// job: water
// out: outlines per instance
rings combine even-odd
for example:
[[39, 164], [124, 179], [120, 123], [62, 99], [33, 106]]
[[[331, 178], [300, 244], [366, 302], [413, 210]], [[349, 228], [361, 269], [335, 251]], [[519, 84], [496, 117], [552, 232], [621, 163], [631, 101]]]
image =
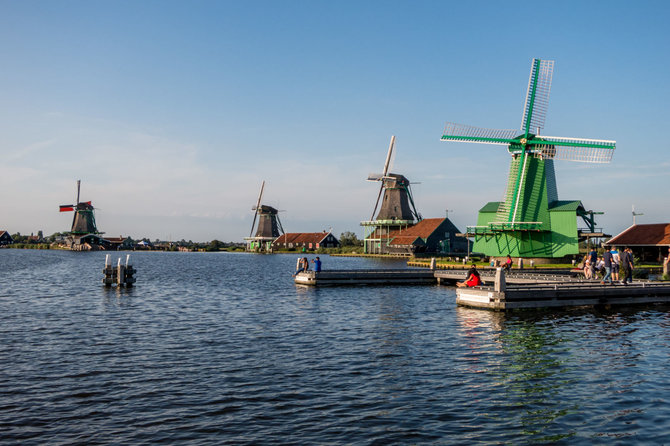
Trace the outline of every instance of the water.
[[[454, 289], [434, 286], [313, 288], [295, 287], [290, 276], [297, 256], [214, 253], [132, 253], [138, 280], [135, 289], [106, 289], [100, 285], [105, 253], [76, 253], [56, 251], [0, 250], [0, 444], [369, 444], [658, 444], [670, 442], [670, 414], [667, 359], [670, 355], [670, 319], [667, 307], [650, 307], [603, 312], [593, 311], [533, 312], [510, 315], [455, 307]], [[402, 263], [322, 256], [325, 268], [402, 267]]]

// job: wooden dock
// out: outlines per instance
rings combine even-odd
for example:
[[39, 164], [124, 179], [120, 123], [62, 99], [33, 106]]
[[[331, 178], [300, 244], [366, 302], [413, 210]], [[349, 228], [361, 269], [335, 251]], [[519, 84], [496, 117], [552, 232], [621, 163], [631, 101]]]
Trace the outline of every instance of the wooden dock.
[[619, 283], [603, 285], [596, 281], [570, 281], [550, 283], [536, 283], [516, 284], [508, 283], [504, 274], [499, 271], [492, 286], [485, 286], [469, 288], [460, 288], [456, 290], [457, 296], [456, 303], [463, 306], [502, 311], [518, 309], [593, 306], [630, 305], [658, 303], [670, 303], [670, 282], [637, 281], [631, 284], [625, 285]]
[[[500, 311], [520, 309], [593, 306], [627, 305], [661, 303], [670, 303], [670, 282], [637, 281], [625, 286], [621, 284], [602, 285], [597, 281], [589, 281], [567, 274], [551, 274], [537, 273], [531, 270], [513, 272], [506, 274], [500, 268], [494, 275], [492, 271], [484, 271], [480, 273], [484, 282], [484, 286], [456, 289], [456, 303], [463, 306]], [[316, 272], [312, 271], [302, 272], [295, 276], [295, 284], [312, 286], [401, 285], [430, 285], [439, 284], [452, 285], [465, 279], [467, 271], [463, 270], [393, 269], [376, 269], [372, 270], [337, 270]]]
[[[461, 269], [441, 270], [418, 269], [372, 269], [350, 270], [333, 270], [316, 272], [312, 271], [302, 272], [295, 277], [295, 284], [316, 286], [390, 284], [408, 285], [423, 284], [434, 284], [455, 285], [456, 282], [465, 280], [468, 270]], [[521, 284], [544, 283], [579, 281], [579, 279], [568, 274], [555, 274], [537, 273], [531, 270], [520, 271], [508, 274], [506, 279], [510, 283]], [[486, 270], [480, 272], [482, 279], [485, 283], [494, 282], [495, 270]]]
[[295, 276], [295, 283], [303, 285], [320, 286], [349, 285], [385, 285], [389, 284], [404, 285], [427, 284], [436, 284], [437, 280], [432, 270], [420, 269], [375, 269], [363, 270], [343, 270], [321, 271], [320, 272], [310, 271], [302, 272]]

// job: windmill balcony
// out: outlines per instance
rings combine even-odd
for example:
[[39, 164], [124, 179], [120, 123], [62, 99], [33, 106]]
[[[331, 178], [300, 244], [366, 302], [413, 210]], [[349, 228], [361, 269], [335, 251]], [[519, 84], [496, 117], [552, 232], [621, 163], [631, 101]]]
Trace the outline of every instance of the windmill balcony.
[[467, 236], [482, 235], [489, 235], [497, 232], [510, 231], [534, 231], [541, 232], [543, 231], [548, 232], [548, 230], [542, 230], [542, 222], [492, 222], [485, 226], [467, 226]]

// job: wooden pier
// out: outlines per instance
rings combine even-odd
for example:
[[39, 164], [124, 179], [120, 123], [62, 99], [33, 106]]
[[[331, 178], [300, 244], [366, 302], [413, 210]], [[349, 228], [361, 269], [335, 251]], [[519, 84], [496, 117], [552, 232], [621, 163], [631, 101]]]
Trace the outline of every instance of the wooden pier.
[[[619, 283], [602, 285], [597, 281], [588, 281], [569, 274], [547, 274], [530, 271], [517, 271], [506, 274], [499, 268], [496, 272], [486, 271], [479, 272], [485, 285], [471, 288], [458, 288], [456, 301], [458, 305], [491, 310], [504, 311], [518, 309], [646, 304], [655, 303], [670, 303], [670, 282], [637, 281], [631, 284], [625, 285]], [[467, 271], [463, 270], [391, 269], [377, 269], [373, 270], [337, 270], [316, 272], [312, 271], [302, 272], [295, 276], [295, 284], [312, 286], [373, 285], [430, 285], [439, 284], [452, 285], [465, 279]]]
[[595, 306], [627, 305], [661, 303], [670, 303], [670, 282], [637, 281], [631, 284], [624, 285], [619, 283], [603, 285], [596, 281], [575, 281], [515, 284], [506, 280], [505, 274], [498, 270], [493, 285], [468, 288], [460, 288], [456, 290], [457, 295], [456, 304], [464, 306], [502, 311], [518, 309]]
[[320, 286], [347, 285], [385, 285], [389, 284], [404, 285], [427, 284], [436, 284], [437, 280], [432, 270], [420, 269], [376, 269], [365, 270], [342, 270], [322, 271], [318, 272], [312, 271], [301, 272], [295, 276], [295, 283], [303, 285]]

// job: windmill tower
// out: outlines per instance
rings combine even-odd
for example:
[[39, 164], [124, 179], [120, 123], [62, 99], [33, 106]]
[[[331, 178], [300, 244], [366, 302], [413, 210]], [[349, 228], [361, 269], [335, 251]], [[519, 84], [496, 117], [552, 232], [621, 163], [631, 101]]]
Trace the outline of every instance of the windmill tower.
[[[441, 140], [504, 145], [512, 157], [503, 201], [489, 203], [480, 210], [477, 225], [468, 227], [467, 234], [475, 239], [473, 250], [491, 256], [543, 257], [556, 258], [578, 253], [578, 240], [594, 234], [593, 212], [585, 210], [580, 201], [558, 201], [553, 160], [563, 160], [593, 163], [606, 163], [611, 160], [615, 147], [615, 141], [545, 136], [539, 134], [544, 124], [552, 80], [554, 61], [533, 59], [520, 132], [516, 130], [497, 130], [447, 123]], [[581, 217], [588, 225], [591, 233], [577, 230], [577, 217]]]
[[77, 180], [77, 194], [76, 205], [60, 205], [60, 212], [74, 211], [73, 220], [70, 235], [77, 237], [89, 234], [103, 234], [97, 229], [94, 214], [94, 208], [91, 203], [91, 201], [84, 202], [80, 202], [80, 186], [81, 180]]
[[[364, 253], [383, 253], [383, 245], [390, 231], [411, 226], [422, 219], [415, 206], [411, 190], [411, 183], [404, 175], [389, 173], [394, 153], [395, 136], [392, 136], [382, 174], [370, 174], [366, 180], [380, 182], [380, 187], [377, 199], [370, 220], [361, 222], [365, 229], [364, 248]], [[380, 208], [379, 203], [383, 195]], [[379, 207], [379, 213], [376, 212]]]
[[[279, 211], [273, 207], [261, 204], [265, 181], [263, 181], [257, 203], [251, 210], [255, 211], [249, 238], [245, 237], [247, 244], [247, 250], [255, 252], [270, 252], [272, 242], [284, 232], [278, 214]], [[255, 224], [258, 219], [258, 225]], [[253, 232], [256, 227], [256, 233]]]

